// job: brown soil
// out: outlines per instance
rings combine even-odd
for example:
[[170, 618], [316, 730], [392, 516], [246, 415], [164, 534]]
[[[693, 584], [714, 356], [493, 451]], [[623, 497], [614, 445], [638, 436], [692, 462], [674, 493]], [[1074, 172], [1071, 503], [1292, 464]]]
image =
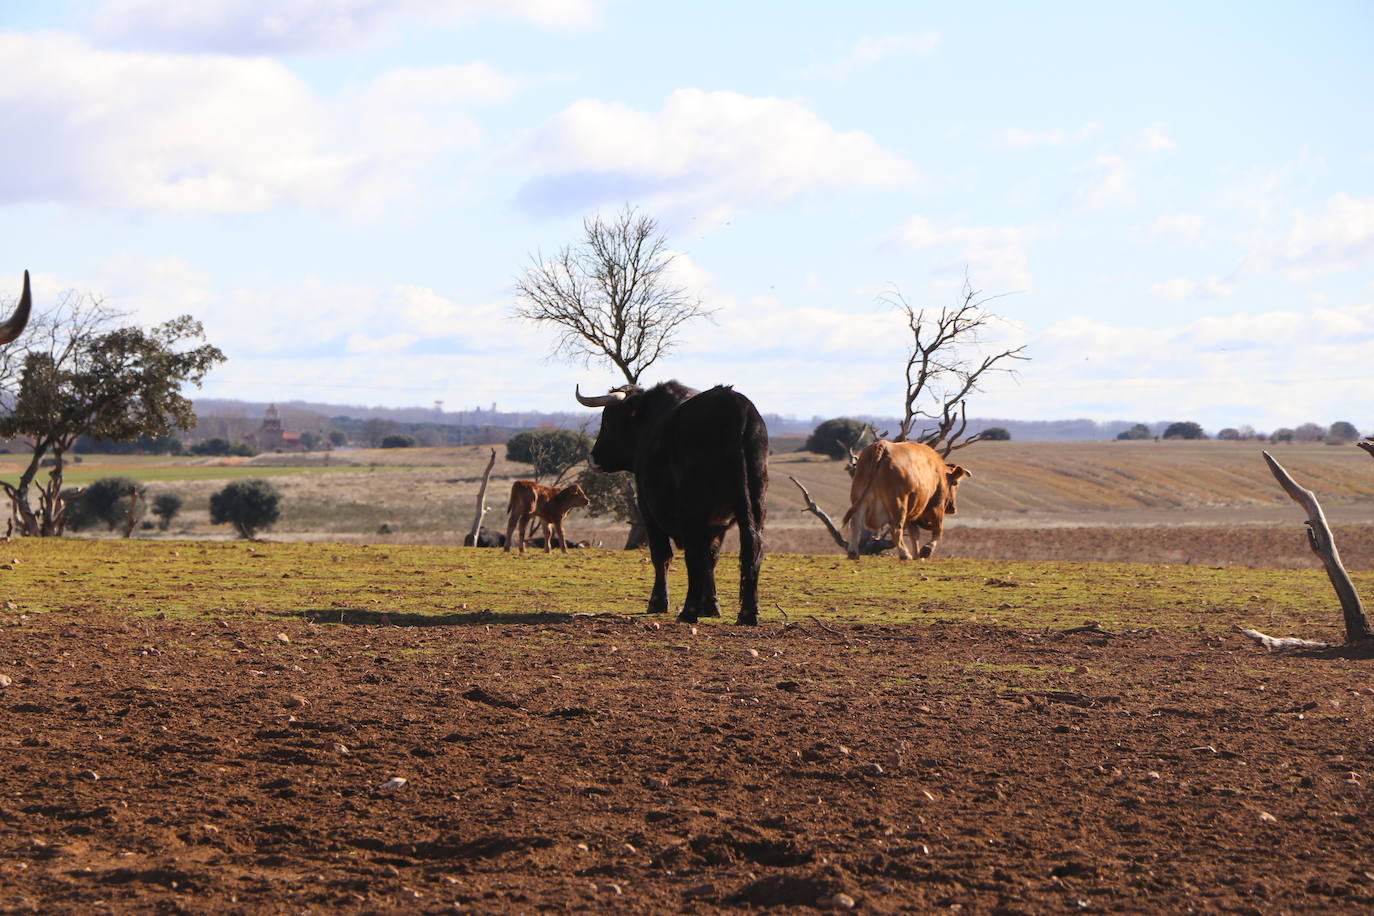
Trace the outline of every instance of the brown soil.
[[1374, 821], [1371, 816], [1374, 689], [1368, 661], [1335, 654], [1268, 655], [1233, 635], [1014, 631], [974, 627], [701, 627], [614, 617], [400, 628], [357, 619], [328, 623], [267, 615], [220, 623], [51, 614], [5, 621], [0, 671], [13, 680], [0, 691], [0, 910], [7, 912], [627, 912], [807, 912], [852, 901], [860, 912], [1066, 912], [1348, 912], [1374, 908]]

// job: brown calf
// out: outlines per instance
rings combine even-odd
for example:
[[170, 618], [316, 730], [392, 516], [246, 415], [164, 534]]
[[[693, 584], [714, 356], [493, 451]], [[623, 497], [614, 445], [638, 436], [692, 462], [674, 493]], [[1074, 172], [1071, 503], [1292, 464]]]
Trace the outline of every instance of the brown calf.
[[508, 523], [504, 551], [510, 552], [515, 530], [519, 528], [519, 552], [524, 553], [531, 525], [537, 522], [543, 529], [545, 552], [551, 552], [550, 528], [556, 531], [563, 553], [567, 552], [566, 539], [563, 528], [564, 517], [574, 508], [589, 505], [589, 498], [577, 483], [560, 490], [525, 480], [513, 482], [508, 512]]
[[[949, 465], [933, 448], [919, 443], [878, 441], [865, 448], [858, 456], [851, 486], [851, 506], [841, 523], [850, 525], [849, 558], [858, 559], [858, 546], [865, 529], [878, 534], [890, 529], [900, 557], [905, 560], [913, 558], [905, 537], [909, 533], [921, 559], [930, 557], [942, 533], [944, 515], [957, 513], [955, 499], [958, 482], [972, 473], [957, 465]], [[932, 538], [926, 545], [919, 545], [919, 528], [929, 529]]]

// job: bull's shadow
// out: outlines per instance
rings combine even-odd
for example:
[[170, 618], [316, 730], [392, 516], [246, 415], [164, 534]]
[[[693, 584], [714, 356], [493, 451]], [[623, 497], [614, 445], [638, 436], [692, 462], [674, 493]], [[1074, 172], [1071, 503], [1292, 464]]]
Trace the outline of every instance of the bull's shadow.
[[388, 626], [411, 627], [498, 625], [547, 625], [573, 622], [574, 614], [557, 612], [497, 613], [482, 611], [440, 614], [406, 613], [393, 613], [353, 608], [329, 608], [325, 609], [308, 609], [297, 612], [282, 612], [281, 616], [299, 617], [314, 624], [339, 624], [349, 626]]

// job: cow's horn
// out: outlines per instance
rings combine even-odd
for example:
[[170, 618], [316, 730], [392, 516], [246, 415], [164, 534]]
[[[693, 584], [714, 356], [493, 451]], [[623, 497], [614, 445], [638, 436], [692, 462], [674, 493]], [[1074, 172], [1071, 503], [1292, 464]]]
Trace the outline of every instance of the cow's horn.
[[622, 390], [613, 391], [605, 395], [593, 397], [581, 396], [579, 386], [575, 386], [575, 397], [580, 404], [587, 407], [603, 407], [624, 400], [628, 394]]
[[25, 328], [29, 318], [31, 307], [31, 297], [29, 275], [25, 269], [23, 280], [23, 287], [20, 300], [14, 313], [10, 319], [0, 326], [0, 345], [7, 344], [16, 339]]

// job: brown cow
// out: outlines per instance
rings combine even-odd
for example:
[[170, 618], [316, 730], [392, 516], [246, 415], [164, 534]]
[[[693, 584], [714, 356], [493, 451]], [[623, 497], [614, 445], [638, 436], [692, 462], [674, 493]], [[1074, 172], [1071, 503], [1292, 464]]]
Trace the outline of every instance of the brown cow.
[[531, 524], [537, 522], [543, 529], [545, 552], [551, 552], [550, 528], [555, 529], [563, 553], [568, 552], [563, 526], [564, 519], [571, 509], [589, 505], [589, 499], [581, 487], [575, 483], [561, 490], [524, 480], [513, 482], [508, 512], [508, 523], [504, 551], [510, 552], [515, 530], [519, 528], [519, 552], [524, 553]]
[[[859, 559], [859, 544], [866, 529], [878, 534], [888, 529], [903, 561], [913, 558], [905, 540], [908, 532], [922, 559], [930, 557], [942, 533], [944, 515], [957, 513], [955, 501], [957, 486], [961, 478], [973, 476], [959, 465], [950, 465], [931, 447], [919, 443], [879, 441], [866, 447], [858, 456], [851, 485], [851, 506], [841, 522], [850, 526], [848, 554], [851, 559]], [[923, 546], [919, 544], [919, 527], [931, 531], [930, 541]]]

